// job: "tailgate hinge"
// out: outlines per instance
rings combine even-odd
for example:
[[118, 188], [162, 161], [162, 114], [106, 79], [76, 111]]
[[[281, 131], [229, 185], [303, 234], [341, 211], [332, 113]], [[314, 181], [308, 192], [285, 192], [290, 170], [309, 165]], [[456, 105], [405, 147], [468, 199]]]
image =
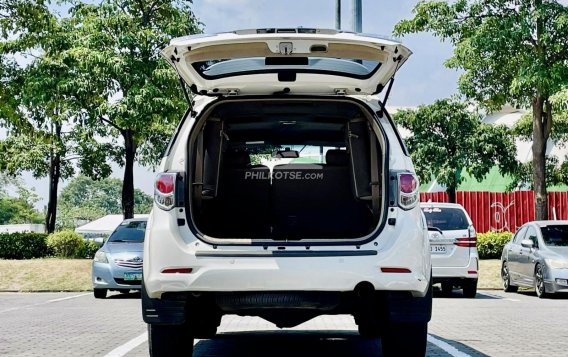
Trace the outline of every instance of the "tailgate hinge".
[[238, 95], [239, 93], [239, 89], [227, 89], [227, 95], [231, 96]]
[[347, 91], [347, 89], [343, 88], [337, 88], [334, 90], [336, 95], [338, 95], [345, 96]]

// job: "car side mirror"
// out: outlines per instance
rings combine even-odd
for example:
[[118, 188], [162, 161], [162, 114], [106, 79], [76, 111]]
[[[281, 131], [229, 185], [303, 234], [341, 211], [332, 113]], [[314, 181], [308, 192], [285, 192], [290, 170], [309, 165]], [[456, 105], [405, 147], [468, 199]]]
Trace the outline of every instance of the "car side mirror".
[[533, 248], [534, 244], [533, 246], [533, 241], [528, 239], [525, 239], [521, 241], [521, 246], [527, 248]]

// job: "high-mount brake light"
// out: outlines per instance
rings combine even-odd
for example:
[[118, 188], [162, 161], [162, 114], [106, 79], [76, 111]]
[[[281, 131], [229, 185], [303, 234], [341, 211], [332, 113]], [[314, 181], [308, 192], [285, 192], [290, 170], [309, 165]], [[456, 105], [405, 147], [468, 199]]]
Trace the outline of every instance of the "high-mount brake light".
[[399, 195], [399, 203], [400, 207], [407, 210], [412, 208], [416, 206], [419, 201], [419, 182], [417, 178], [414, 174], [410, 173], [398, 173]]
[[159, 173], [156, 178], [155, 185], [154, 194], [154, 198], [156, 203], [158, 207], [164, 210], [171, 210], [175, 205], [175, 188], [177, 173]]

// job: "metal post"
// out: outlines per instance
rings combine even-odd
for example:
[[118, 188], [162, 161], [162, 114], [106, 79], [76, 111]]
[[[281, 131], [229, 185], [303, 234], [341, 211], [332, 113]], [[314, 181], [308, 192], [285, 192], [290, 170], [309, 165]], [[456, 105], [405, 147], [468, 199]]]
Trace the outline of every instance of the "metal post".
[[335, 23], [335, 27], [337, 30], [341, 30], [341, 0], [336, 0], [336, 12]]
[[353, 31], [358, 33], [362, 32], [362, 0], [353, 0], [352, 3], [352, 29]]

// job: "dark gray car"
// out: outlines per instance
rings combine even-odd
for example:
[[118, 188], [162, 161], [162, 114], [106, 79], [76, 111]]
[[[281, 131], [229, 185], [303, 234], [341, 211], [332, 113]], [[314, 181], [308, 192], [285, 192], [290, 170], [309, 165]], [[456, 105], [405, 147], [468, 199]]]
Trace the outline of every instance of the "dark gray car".
[[538, 297], [542, 298], [557, 292], [568, 292], [568, 221], [533, 221], [521, 226], [510, 242], [505, 245], [502, 254], [502, 263], [501, 274], [503, 281], [503, 287], [506, 292], [515, 292], [520, 287], [534, 287]]

